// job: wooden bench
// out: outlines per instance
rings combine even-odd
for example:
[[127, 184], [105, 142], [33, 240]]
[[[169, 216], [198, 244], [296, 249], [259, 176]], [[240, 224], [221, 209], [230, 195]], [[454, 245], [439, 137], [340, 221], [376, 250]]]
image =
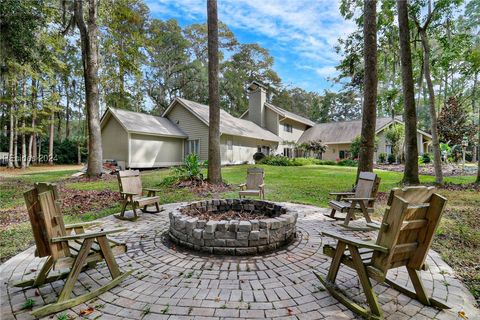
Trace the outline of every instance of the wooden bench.
[[239, 185], [241, 189], [239, 192], [239, 197], [241, 198], [247, 196], [258, 196], [262, 199], [265, 199], [265, 187], [264, 180], [265, 174], [263, 168], [248, 168], [247, 171], [246, 183]]
[[[155, 194], [161, 190], [150, 188], [142, 188], [141, 176], [139, 170], [126, 170], [124, 171], [119, 171], [117, 176], [119, 184], [120, 192], [122, 199], [122, 210], [120, 214], [115, 215], [116, 218], [133, 221], [137, 219], [138, 217], [136, 209], [141, 208], [142, 212], [149, 213], [157, 213], [161, 211], [159, 204], [160, 198]], [[125, 216], [125, 212], [128, 205], [131, 205], [134, 215], [131, 219]], [[147, 207], [151, 205], [155, 205], [157, 211], [148, 211]]]
[[[35, 188], [24, 193], [24, 197], [28, 212], [36, 245], [36, 257], [47, 257], [36, 277], [32, 279], [24, 280], [14, 285], [18, 287], [36, 287], [62, 279], [66, 278], [65, 283], [58, 297], [57, 302], [33, 310], [32, 315], [40, 317], [67, 309], [89, 300], [113, 288], [125, 279], [133, 271], [121, 272], [115, 259], [115, 255], [126, 253], [126, 245], [107, 238], [107, 235], [128, 230], [124, 228], [120, 228], [95, 232], [87, 232], [86, 227], [99, 223], [79, 223], [66, 226], [58, 202], [58, 193], [56, 185], [44, 184], [37, 184]], [[81, 271], [95, 267], [99, 261], [105, 261], [112, 277], [111, 281], [93, 291], [77, 297], [70, 297]], [[55, 269], [61, 270], [67, 267], [70, 271], [48, 276], [51, 271]]]
[[[426, 269], [425, 261], [436, 229], [440, 221], [447, 199], [433, 192], [432, 188], [422, 187], [415, 187], [410, 189], [395, 189], [391, 191], [388, 202], [389, 208], [386, 209], [377, 238], [375, 242], [365, 241], [358, 238], [332, 232], [323, 232], [321, 234], [338, 240], [336, 246], [324, 245], [323, 253], [333, 258], [326, 278], [318, 272], [314, 272], [321, 282], [332, 295], [351, 310], [369, 319], [383, 319], [383, 313], [371, 284], [370, 277], [378, 282], [387, 284], [411, 298], [416, 299], [425, 305], [445, 309], [449, 307], [442, 302], [427, 296], [419, 272]], [[344, 293], [339, 291], [335, 285], [335, 281], [341, 264], [355, 270], [358, 276], [369, 306], [369, 310], [355, 302]], [[386, 278], [388, 270], [405, 266], [415, 291], [413, 291]], [[407, 202], [401, 195], [409, 197], [416, 202]]]
[[[354, 192], [333, 192], [329, 194], [336, 196], [336, 199], [329, 202], [331, 210], [330, 214], [325, 214], [327, 217], [338, 220], [344, 220], [343, 226], [352, 229], [362, 230], [374, 227], [378, 227], [371, 219], [369, 214], [373, 212], [375, 200], [378, 190], [380, 182], [380, 178], [375, 173], [369, 172], [361, 172]], [[349, 226], [349, 222], [355, 218], [356, 211], [362, 213], [369, 226], [357, 227]]]

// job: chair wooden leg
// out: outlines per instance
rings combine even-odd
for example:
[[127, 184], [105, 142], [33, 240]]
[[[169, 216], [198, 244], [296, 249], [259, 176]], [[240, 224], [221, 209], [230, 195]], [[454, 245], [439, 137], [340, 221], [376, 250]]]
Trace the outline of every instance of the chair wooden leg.
[[371, 311], [375, 316], [382, 318], [383, 316], [383, 312], [378, 302], [378, 300], [370, 281], [366, 269], [359, 252], [357, 247], [353, 246], [349, 246], [349, 250], [351, 254], [352, 259], [364, 292]]
[[422, 281], [418, 273], [418, 271], [411, 268], [407, 267], [407, 270], [418, 298], [418, 299], [422, 304], [426, 305], [430, 305], [429, 298], [428, 298]]
[[33, 286], [36, 287], [43, 285], [50, 271], [53, 266], [54, 260], [51, 255], [49, 256], [43, 265], [34, 281]]
[[343, 226], [348, 226], [349, 222], [355, 218], [354, 212], [355, 210], [355, 203], [353, 203], [351, 207], [348, 210], [346, 214], [345, 220], [344, 221]]
[[58, 298], [58, 302], [61, 302], [69, 299], [69, 298], [80, 273], [82, 269], [91, 247], [94, 241], [92, 237], [84, 240], [72, 267], [70, 273], [65, 282], [65, 284]]
[[360, 207], [363, 215], [367, 223], [372, 223], [372, 221], [368, 213], [368, 210], [364, 202], [365, 201], [359, 201]]
[[341, 241], [339, 241], [336, 248], [335, 254], [332, 260], [332, 262], [330, 266], [329, 271], [326, 278], [328, 282], [334, 283], [338, 273], [342, 258], [344, 252], [346, 248], [346, 243]]
[[109, 242], [105, 235], [97, 238], [97, 240], [102, 252], [102, 254], [106, 262], [113, 280], [114, 279], [121, 275], [119, 268], [111, 249], [110, 246]]
[[332, 208], [331, 212], [329, 216], [332, 218], [336, 218], [335, 217], [336, 210]]

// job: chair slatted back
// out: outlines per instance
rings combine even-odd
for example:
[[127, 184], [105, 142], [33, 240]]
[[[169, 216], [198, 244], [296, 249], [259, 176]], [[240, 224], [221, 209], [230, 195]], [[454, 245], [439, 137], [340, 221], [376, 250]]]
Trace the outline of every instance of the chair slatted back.
[[390, 193], [387, 201], [387, 205], [391, 206], [394, 196], [398, 196], [410, 203], [413, 204], [425, 203], [429, 201], [431, 197], [435, 190], [435, 187], [417, 186], [411, 186], [413, 187], [399, 188], [393, 188]]
[[[440, 221], [447, 200], [443, 197], [426, 188], [422, 190], [416, 187], [416, 192], [422, 192], [423, 196], [416, 197], [418, 203], [410, 202], [398, 195], [393, 195], [389, 198], [390, 208], [386, 209], [381, 228], [379, 232], [376, 244], [385, 247], [389, 248], [389, 253], [375, 251], [372, 257], [371, 265], [382, 272], [386, 276], [387, 271], [392, 268], [396, 268], [402, 266], [407, 266], [418, 270], [422, 269], [424, 262], [433, 239], [434, 233]], [[396, 189], [390, 193], [400, 193], [405, 192], [413, 198], [415, 193], [407, 190], [400, 191]], [[428, 200], [425, 199], [429, 193]]]
[[[380, 178], [374, 173], [370, 172], [361, 172], [355, 189], [355, 198], [375, 198], [377, 194], [380, 182]], [[366, 202], [367, 207], [373, 207], [375, 201]]]
[[47, 191], [53, 191], [55, 200], [59, 200], [59, 193], [56, 184], [46, 183], [35, 183], [34, 188], [24, 193], [24, 198], [32, 229], [32, 231], [36, 245], [36, 256], [41, 257], [46, 257], [51, 255], [49, 238], [46, 233], [45, 219], [38, 198], [39, 193]]
[[248, 168], [247, 170], [246, 187], [251, 190], [254, 189], [259, 189], [258, 186], [264, 183], [264, 170], [261, 168]]
[[43, 215], [43, 217], [45, 228], [45, 235], [49, 242], [49, 246], [51, 255], [54, 260], [64, 257], [70, 256], [70, 251], [68, 245], [68, 241], [55, 243], [51, 242], [52, 238], [66, 236], [66, 232], [62, 213], [58, 204], [55, 200], [55, 196], [53, 191], [49, 190], [42, 193], [38, 194], [38, 198]]
[[120, 186], [120, 192], [132, 193], [140, 195], [142, 194], [142, 185], [141, 178], [139, 170], [126, 170], [122, 171], [119, 171], [118, 174], [119, 188]]

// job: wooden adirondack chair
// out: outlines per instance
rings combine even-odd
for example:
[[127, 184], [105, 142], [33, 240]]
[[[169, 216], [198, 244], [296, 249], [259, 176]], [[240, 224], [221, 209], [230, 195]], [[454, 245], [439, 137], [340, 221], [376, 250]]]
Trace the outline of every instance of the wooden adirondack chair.
[[[141, 208], [142, 212], [147, 213], [157, 213], [161, 211], [159, 204], [160, 198], [155, 194], [161, 190], [150, 188], [142, 188], [141, 176], [139, 170], [127, 170], [123, 171], [119, 171], [117, 176], [118, 178], [119, 186], [122, 199], [122, 210], [120, 214], [115, 215], [116, 218], [133, 221], [137, 219], [138, 217], [136, 210], [137, 208]], [[128, 205], [131, 205], [134, 213], [134, 217], [130, 218], [125, 217], [125, 212]], [[146, 207], [150, 205], [155, 205], [157, 211], [148, 211]]]
[[[355, 212], [359, 212], [362, 213], [370, 227], [377, 227], [368, 214], [373, 212], [375, 199], [380, 183], [380, 178], [375, 173], [369, 172], [361, 172], [359, 176], [358, 182], [355, 188], [355, 192], [333, 192], [329, 194], [336, 196], [336, 199], [329, 202], [329, 206], [332, 208], [330, 214], [324, 214], [328, 217], [338, 220], [345, 220], [342, 226], [349, 227], [349, 222], [355, 218]], [[347, 213], [344, 215], [336, 215], [337, 211], [341, 213]]]
[[[426, 269], [425, 260], [447, 200], [443, 197], [433, 192], [433, 188], [415, 187], [416, 188], [396, 189], [392, 190], [388, 202], [389, 208], [387, 208], [375, 243], [361, 240], [357, 238], [338, 234], [331, 232], [322, 232], [322, 234], [338, 240], [336, 247], [329, 245], [324, 246], [323, 253], [333, 258], [326, 279], [316, 271], [315, 274], [332, 295], [351, 310], [367, 318], [374, 319], [383, 319], [383, 313], [371, 284], [370, 278], [382, 283], [384, 282], [413, 299], [419, 300], [422, 304], [443, 309], [450, 308], [438, 300], [428, 297], [418, 271]], [[341, 264], [354, 269], [358, 275], [370, 309], [364, 308], [349, 298], [335, 287], [335, 281]], [[402, 266], [406, 267], [415, 291], [402, 286], [386, 278], [388, 270]], [[405, 200], [402, 195], [415, 201], [410, 203]]]
[[263, 168], [248, 168], [247, 171], [246, 183], [240, 185], [241, 190], [239, 192], [239, 197], [241, 198], [247, 196], [258, 196], [262, 199], [265, 199], [265, 191], [264, 178], [265, 176]]
[[[69, 225], [64, 225], [63, 215], [56, 200], [58, 194], [55, 185], [39, 184], [35, 188], [24, 193], [25, 200], [36, 245], [36, 257], [48, 257], [34, 279], [25, 280], [13, 285], [20, 287], [36, 287], [65, 278], [65, 283], [56, 303], [50, 304], [33, 310], [32, 315], [39, 317], [67, 309], [91, 299], [113, 288], [126, 278], [132, 271], [122, 273], [119, 269], [114, 256], [126, 252], [126, 246], [106, 237], [106, 235], [126, 230], [126, 228], [120, 228], [95, 232], [85, 232], [85, 227], [93, 223], [81, 223]], [[81, 270], [92, 268], [99, 262], [105, 260], [112, 277], [112, 281], [86, 294], [72, 298], [71, 295]], [[60, 270], [69, 267], [69, 271], [48, 276], [53, 269]]]

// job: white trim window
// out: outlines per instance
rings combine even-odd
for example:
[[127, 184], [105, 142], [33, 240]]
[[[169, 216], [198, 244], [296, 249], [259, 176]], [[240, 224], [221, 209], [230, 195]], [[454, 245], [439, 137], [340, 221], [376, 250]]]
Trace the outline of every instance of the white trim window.
[[195, 154], [199, 155], [200, 153], [200, 143], [198, 139], [194, 140], [189, 140], [186, 142], [185, 149], [185, 156], [189, 154]]
[[283, 128], [284, 126], [284, 131], [287, 132], [293, 133], [291, 132], [293, 132], [293, 128], [291, 124], [285, 123], [284, 122]]
[[283, 150], [283, 154], [284, 156], [289, 158], [293, 158], [293, 148], [284, 148]]

